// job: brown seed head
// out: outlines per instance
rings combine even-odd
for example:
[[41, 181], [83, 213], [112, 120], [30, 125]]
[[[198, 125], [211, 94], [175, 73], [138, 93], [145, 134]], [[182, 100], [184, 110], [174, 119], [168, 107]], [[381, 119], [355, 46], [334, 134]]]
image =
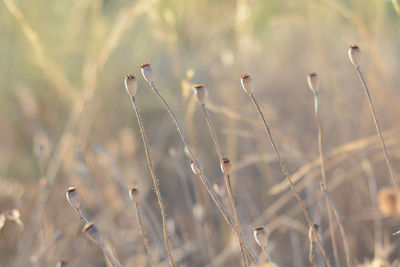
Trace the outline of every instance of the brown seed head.
[[307, 77], [308, 84], [310, 89], [314, 92], [317, 93], [319, 89], [319, 80], [318, 75], [314, 72], [312, 73], [310, 73]]
[[79, 209], [80, 207], [80, 199], [78, 191], [75, 187], [69, 187], [66, 192], [66, 196], [67, 200], [71, 207], [75, 209]]
[[137, 91], [137, 86], [136, 75], [134, 74], [129, 74], [125, 76], [125, 86], [126, 90], [131, 97], [134, 97]]
[[227, 175], [230, 175], [231, 173], [231, 164], [230, 160], [226, 157], [225, 156], [222, 160], [221, 167], [222, 172]]
[[82, 232], [86, 233], [90, 240], [94, 243], [99, 246], [104, 246], [104, 240], [101, 234], [95, 225], [94, 222], [89, 222], [91, 223], [86, 223], [83, 229], [82, 228]]
[[138, 187], [136, 185], [129, 187], [129, 195], [132, 201], [133, 201], [137, 203], [139, 202], [139, 194]]
[[348, 53], [350, 59], [352, 63], [355, 67], [359, 67], [360, 63], [361, 51], [359, 47], [360, 46], [355, 45], [351, 45], [349, 48]]
[[140, 66], [141, 70], [143, 76], [146, 81], [146, 82], [151, 83], [154, 81], [153, 72], [151, 66], [152, 65], [148, 62], [145, 62]]
[[194, 86], [195, 94], [197, 96], [198, 100], [201, 104], [205, 104], [206, 100], [206, 92], [204, 84], [199, 84]]
[[245, 74], [241, 76], [241, 83], [242, 87], [248, 94], [252, 94], [254, 89], [254, 84], [252, 79], [249, 74]]
[[267, 247], [268, 243], [268, 235], [269, 235], [264, 225], [260, 225], [262, 226], [258, 226], [254, 228], [253, 229], [253, 233], [255, 240], [260, 247], [265, 248]]

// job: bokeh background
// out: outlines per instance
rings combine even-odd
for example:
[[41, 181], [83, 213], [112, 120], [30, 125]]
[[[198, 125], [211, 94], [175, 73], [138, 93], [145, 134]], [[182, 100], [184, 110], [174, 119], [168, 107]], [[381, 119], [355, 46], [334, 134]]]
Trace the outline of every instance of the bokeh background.
[[[363, 90], [347, 54], [348, 45], [358, 44], [362, 51], [361, 67], [367, 79], [396, 173], [400, 162], [399, 115], [400, 6], [396, 0], [285, 0], [248, 0], [194, 1], [174, 0], [102, 1], [96, 0], [46, 1], [5, 0], [0, 2], [0, 210], [0, 266], [53, 266], [63, 258], [72, 266], [107, 266], [102, 253], [81, 231], [83, 224], [65, 200], [65, 190], [70, 186], [78, 186], [84, 214], [97, 225], [115, 255], [126, 266], [148, 266], [132, 203], [128, 199], [128, 186], [135, 184], [140, 188], [143, 210], [152, 253], [160, 266], [169, 266], [162, 240], [159, 212], [134, 112], [123, 84], [125, 74], [138, 73], [137, 103], [140, 107], [167, 212], [169, 233], [179, 266], [240, 266], [241, 259], [237, 241], [214, 206], [198, 179], [193, 173], [174, 125], [162, 105], [141, 77], [139, 64], [151, 61], [159, 89], [176, 112], [195, 151], [212, 183], [222, 178], [215, 149], [192, 89], [193, 84], [204, 83], [208, 91], [208, 107], [225, 155], [231, 159], [234, 170], [232, 178], [244, 235], [263, 263], [265, 259], [252, 238], [252, 228], [264, 223], [270, 232], [269, 252], [278, 266], [307, 266], [309, 245], [307, 224], [288, 188], [255, 110], [240, 84], [240, 74], [250, 73], [255, 81], [255, 92], [298, 190], [313, 218], [320, 226], [319, 232], [332, 262], [333, 258], [325, 206], [319, 186], [320, 175], [313, 95], [307, 86], [306, 77], [309, 72], [316, 71], [320, 78], [320, 104], [329, 191], [341, 215], [350, 247], [353, 264], [369, 266], [398, 266], [399, 240], [391, 234], [399, 230], [400, 196], [393, 190]], [[336, 224], [340, 260], [334, 266], [345, 266], [344, 251]], [[323, 267], [323, 261], [317, 249], [317, 263]]]

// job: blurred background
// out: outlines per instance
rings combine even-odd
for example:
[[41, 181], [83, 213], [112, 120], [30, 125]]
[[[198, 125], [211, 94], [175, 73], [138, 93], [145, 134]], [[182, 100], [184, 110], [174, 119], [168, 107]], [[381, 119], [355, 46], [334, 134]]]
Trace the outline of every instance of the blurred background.
[[[268, 250], [273, 261], [280, 266], [308, 266], [309, 241], [307, 224], [289, 189], [251, 101], [240, 85], [240, 74], [250, 73], [255, 83], [255, 93], [290, 172], [314, 222], [320, 225], [319, 235], [334, 266], [345, 266], [345, 255], [338, 227], [335, 223], [339, 262], [335, 262], [325, 204], [319, 185], [321, 177], [313, 96], [307, 85], [307, 73], [317, 72], [320, 78], [320, 108], [329, 192], [335, 202], [343, 221], [354, 265], [373, 266], [398, 266], [399, 238], [391, 235], [400, 229], [400, 196], [392, 187], [365, 95], [347, 53], [349, 45], [358, 44], [362, 50], [361, 68], [366, 77], [397, 177], [400, 169], [399, 109], [400, 4], [395, 0], [285, 0], [240, 0], [202, 1], [166, 0], [111, 1], [105, 0], [38, 1], [6, 0], [0, 2], [0, 258], [0, 266], [54, 266], [63, 258], [71, 266], [108, 266], [101, 252], [81, 231], [83, 223], [66, 201], [65, 192], [69, 186], [76, 186], [80, 194], [83, 213], [96, 224], [113, 253], [124, 266], [149, 266], [136, 218], [135, 207], [129, 199], [128, 186], [138, 185], [152, 255], [158, 266], [169, 266], [162, 238], [161, 219], [134, 111], [124, 88], [124, 74], [136, 73], [138, 78], [137, 104], [140, 108], [167, 213], [169, 235], [178, 266], [241, 266], [241, 257], [237, 239], [215, 207], [198, 178], [192, 172], [177, 131], [165, 109], [141, 76], [139, 65], [151, 61], [158, 88], [176, 113], [195, 152], [212, 183], [223, 178], [209, 131], [192, 88], [194, 84], [205, 83], [208, 93], [207, 106], [224, 154], [231, 159], [233, 170], [232, 178], [243, 234], [262, 264], [266, 259], [252, 237], [252, 228], [262, 224], [270, 231]], [[325, 265], [317, 247], [316, 260], [319, 266]]]

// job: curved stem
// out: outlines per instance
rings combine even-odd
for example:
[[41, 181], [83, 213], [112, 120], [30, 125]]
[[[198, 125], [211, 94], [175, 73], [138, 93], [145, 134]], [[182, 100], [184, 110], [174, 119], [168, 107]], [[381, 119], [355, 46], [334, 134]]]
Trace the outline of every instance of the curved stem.
[[[327, 185], [325, 165], [323, 150], [323, 139], [322, 128], [320, 120], [319, 109], [319, 103], [318, 92], [314, 91], [313, 92], [314, 96], [315, 118], [317, 123], [318, 131], [318, 143], [319, 153], [321, 172], [322, 182], [326, 185]], [[335, 261], [336, 265], [340, 264], [338, 251], [338, 247], [336, 241], [335, 235], [333, 218], [331, 209], [329, 207], [329, 202], [326, 198], [325, 200], [325, 204], [327, 211], [328, 214], [329, 228], [333, 251]]]
[[[237, 210], [236, 202], [235, 201], [231, 184], [230, 179], [230, 175], [223, 173], [226, 189], [228, 193], [229, 203], [230, 201], [230, 206], [232, 210], [235, 222], [236, 229], [240, 247], [241, 251], [242, 260], [245, 267], [247, 266], [244, 251], [242, 242], [240, 238], [241, 232], [238, 215]], [[209, 130], [210, 130], [213, 141], [216, 148], [217, 153], [220, 165], [222, 167], [224, 163], [223, 162], [222, 150], [219, 143], [213, 126], [206, 107], [204, 103], [201, 106], [208, 125]]]
[[167, 229], [166, 222], [166, 218], [165, 211], [159, 188], [157, 179], [154, 170], [152, 163], [147, 140], [144, 130], [143, 123], [140, 114], [139, 110], [136, 104], [135, 97], [132, 97], [132, 101], [136, 114], [142, 137], [144, 147], [147, 161], [153, 182], [153, 183], [157, 197], [161, 213], [164, 239], [167, 251], [171, 266], [174, 267], [175, 265], [172, 254], [169, 242]]
[[363, 75], [359, 66], [357, 68], [356, 66], [357, 73], [359, 77], [367, 97], [370, 108], [377, 133], [384, 153], [385, 157], [386, 164], [388, 168], [389, 172], [392, 182], [395, 187], [397, 191], [400, 191], [400, 187], [399, 182], [396, 177], [395, 175], [392, 167], [390, 158], [388, 154], [386, 146], [382, 135], [377, 117], [370, 93]]
[[290, 185], [291, 190], [298, 203], [298, 204], [304, 215], [306, 219], [308, 224], [312, 229], [315, 238], [320, 248], [328, 267], [332, 266], [331, 265], [329, 259], [325, 250], [319, 238], [315, 229], [314, 229], [312, 221], [308, 212], [305, 207], [303, 202], [296, 191], [293, 183], [278, 150], [267, 123], [261, 110], [253, 94], [249, 93], [250, 97], [258, 112], [264, 125], [267, 135], [268, 136], [277, 158], [281, 166], [283, 172]]

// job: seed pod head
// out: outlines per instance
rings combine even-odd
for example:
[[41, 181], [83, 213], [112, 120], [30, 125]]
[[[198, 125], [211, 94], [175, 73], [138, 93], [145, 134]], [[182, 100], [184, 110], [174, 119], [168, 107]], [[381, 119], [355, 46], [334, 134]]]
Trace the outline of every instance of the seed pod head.
[[220, 179], [219, 179], [214, 182], [213, 187], [218, 196], [222, 198], [223, 197], [226, 195], [226, 188], [223, 183]]
[[194, 86], [195, 94], [197, 96], [198, 100], [201, 104], [205, 104], [206, 100], [206, 92], [204, 84], [199, 84]]
[[69, 187], [66, 192], [66, 196], [67, 200], [71, 207], [75, 209], [79, 209], [80, 207], [80, 199], [78, 191], [75, 187]]
[[241, 83], [242, 87], [248, 94], [252, 94], [254, 89], [254, 84], [252, 79], [249, 74], [245, 74], [241, 76]]
[[231, 173], [231, 164], [230, 160], [226, 157], [225, 156], [222, 160], [221, 167], [222, 172], [227, 175], [230, 175]]
[[360, 46], [355, 45], [351, 45], [348, 51], [349, 57], [352, 63], [355, 67], [359, 67], [360, 63], [361, 51], [359, 47]]
[[125, 76], [125, 86], [126, 90], [131, 97], [134, 97], [137, 91], [137, 86], [136, 75], [134, 74], [129, 74]]
[[154, 81], [153, 72], [151, 66], [152, 65], [148, 62], [145, 62], [140, 66], [141, 70], [143, 76], [146, 81], [146, 82], [151, 83]]
[[265, 248], [267, 247], [268, 243], [268, 237], [269, 235], [264, 225], [263, 225], [253, 228], [253, 233], [255, 240], [260, 247]]
[[199, 160], [197, 158], [196, 160], [191, 162], [191, 168], [194, 173], [194, 174], [199, 175], [200, 175], [202, 170], [202, 166]]
[[314, 72], [312, 73], [310, 73], [307, 77], [308, 84], [310, 89], [315, 93], [317, 93], [319, 89], [319, 80], [318, 75]]
[[103, 246], [104, 244], [104, 240], [101, 234], [95, 225], [94, 222], [89, 222], [91, 223], [86, 223], [82, 231], [82, 232], [86, 233], [89, 239], [94, 243], [99, 246]]
[[129, 187], [129, 195], [132, 201], [136, 202], [137, 204], [139, 201], [139, 193], [138, 189], [136, 185]]

